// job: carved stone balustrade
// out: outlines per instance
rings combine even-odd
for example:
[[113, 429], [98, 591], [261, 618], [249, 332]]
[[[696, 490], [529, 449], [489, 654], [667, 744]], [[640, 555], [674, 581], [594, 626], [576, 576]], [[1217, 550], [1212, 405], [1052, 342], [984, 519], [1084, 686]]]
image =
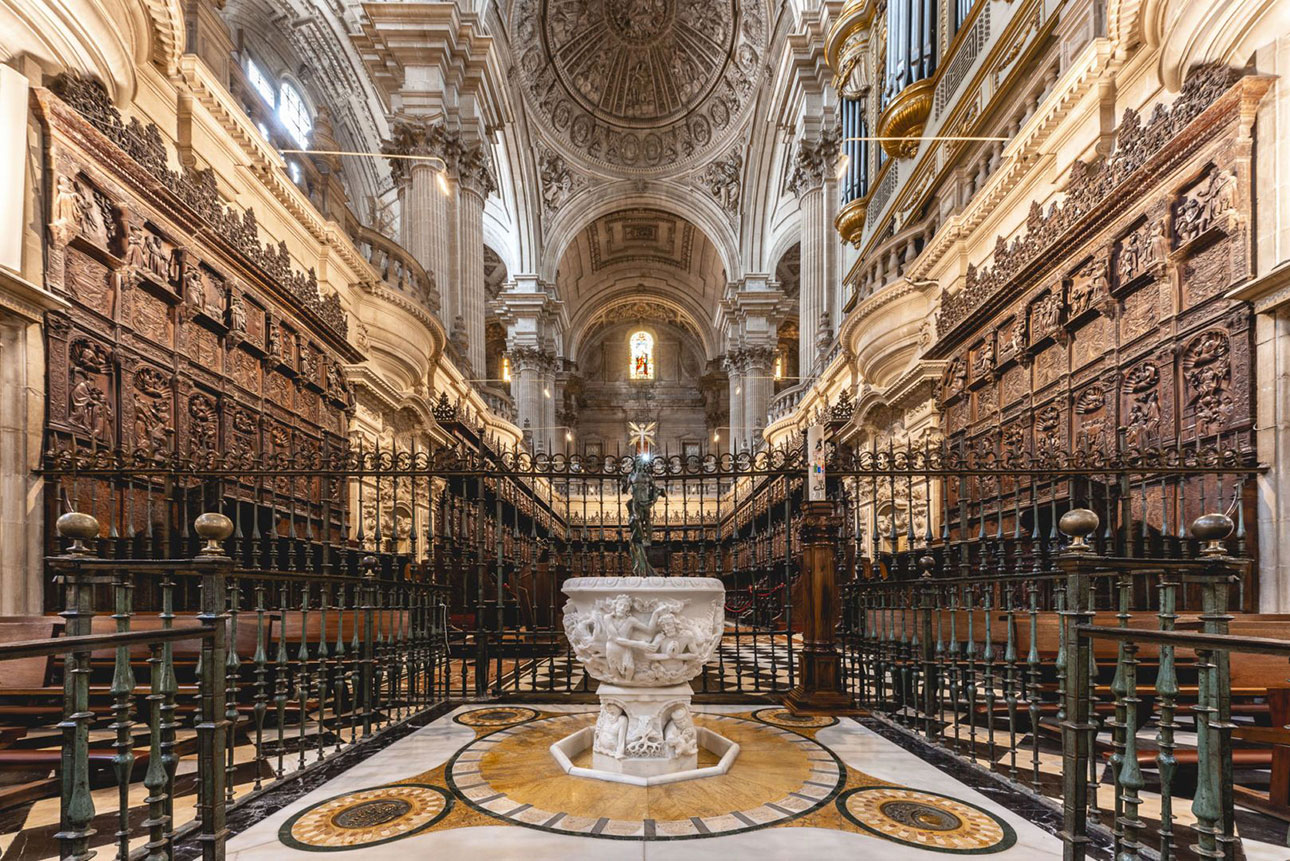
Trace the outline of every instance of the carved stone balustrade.
[[434, 277], [423, 268], [409, 252], [400, 245], [377, 231], [360, 225], [355, 230], [352, 239], [363, 256], [379, 275], [381, 282], [387, 287], [399, 293], [413, 297], [436, 315], [440, 310], [440, 297]]

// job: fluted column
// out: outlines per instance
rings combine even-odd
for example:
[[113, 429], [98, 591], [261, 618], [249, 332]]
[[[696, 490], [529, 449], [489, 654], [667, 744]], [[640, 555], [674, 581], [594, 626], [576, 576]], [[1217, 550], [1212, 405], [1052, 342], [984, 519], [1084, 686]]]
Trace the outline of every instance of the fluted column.
[[402, 120], [395, 123], [391, 140], [383, 148], [388, 155], [431, 157], [436, 161], [418, 161], [401, 158], [391, 158], [391, 173], [402, 188], [403, 244], [435, 278], [441, 297], [440, 317], [475, 374], [481, 375], [485, 366], [484, 351], [485, 294], [483, 252], [483, 203], [496, 187], [481, 144], [463, 139], [462, 135], [437, 123]]
[[745, 445], [743, 430], [743, 365], [741, 351], [736, 350], [727, 354], [724, 364], [728, 376], [729, 392], [729, 411], [728, 448], [735, 452]]
[[543, 367], [546, 363], [546, 356], [541, 350], [531, 347], [512, 347], [508, 352], [511, 369], [511, 394], [517, 408], [517, 423], [526, 433], [531, 448], [536, 450], [539, 440], [545, 440], [543, 396]]
[[483, 221], [484, 199], [477, 185], [463, 181], [459, 184], [458, 207], [458, 268], [457, 286], [459, 297], [456, 313], [461, 316], [464, 324], [465, 353], [472, 368], [481, 375], [485, 364], [485, 307], [486, 301], [483, 246]]
[[[435, 280], [441, 295], [441, 318], [448, 328], [457, 311], [452, 282], [452, 210], [450, 192], [446, 179], [441, 177], [443, 169], [437, 162], [392, 158], [390, 162], [392, 177], [399, 186], [402, 213], [400, 242]], [[382, 148], [385, 153], [398, 156], [431, 156], [442, 159], [445, 145], [445, 134], [441, 126], [401, 121], [396, 122], [392, 139]]]
[[744, 430], [751, 448], [756, 449], [762, 444], [762, 431], [766, 424], [768, 410], [773, 391], [773, 369], [775, 350], [771, 347], [758, 346], [746, 348], [742, 351], [744, 378]]
[[819, 343], [828, 333], [820, 327], [834, 319], [830, 299], [838, 274], [838, 241], [833, 229], [836, 199], [834, 173], [839, 151], [839, 133], [835, 126], [823, 130], [817, 139], [800, 141], [790, 182], [798, 197], [801, 229], [801, 268], [799, 302], [799, 377], [808, 379], [815, 371]]

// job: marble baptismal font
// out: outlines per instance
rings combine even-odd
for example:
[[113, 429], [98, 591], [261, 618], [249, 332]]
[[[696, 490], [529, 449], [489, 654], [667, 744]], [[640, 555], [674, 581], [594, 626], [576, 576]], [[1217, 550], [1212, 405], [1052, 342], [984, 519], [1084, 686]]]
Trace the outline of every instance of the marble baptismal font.
[[[653, 483], [648, 461], [638, 457], [623, 487], [628, 492], [633, 576], [571, 578], [562, 587], [569, 599], [564, 608], [564, 627], [570, 647], [587, 672], [599, 682], [600, 711], [595, 723], [551, 745], [551, 753], [568, 774], [640, 785], [653, 785], [726, 773], [738, 753], [738, 745], [707, 729], [695, 725], [690, 707], [692, 692], [690, 681], [700, 674], [717, 649], [724, 629], [724, 586], [715, 578], [657, 576], [648, 559], [650, 513], [659, 493]], [[713, 753], [717, 763], [699, 768], [700, 749]], [[573, 764], [590, 747], [591, 767]]]

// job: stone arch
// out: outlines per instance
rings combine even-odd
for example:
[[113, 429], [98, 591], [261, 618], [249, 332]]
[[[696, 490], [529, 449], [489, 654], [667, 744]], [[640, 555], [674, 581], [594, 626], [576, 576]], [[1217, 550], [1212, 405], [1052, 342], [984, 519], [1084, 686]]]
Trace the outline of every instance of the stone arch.
[[743, 276], [737, 236], [726, 215], [711, 198], [694, 190], [670, 183], [635, 181], [621, 181], [591, 188], [577, 193], [562, 204], [547, 231], [540, 264], [540, 277], [549, 282], [555, 282], [561, 258], [578, 233], [598, 219], [619, 210], [638, 208], [658, 209], [687, 220], [694, 224], [716, 247], [728, 280], [737, 280]]

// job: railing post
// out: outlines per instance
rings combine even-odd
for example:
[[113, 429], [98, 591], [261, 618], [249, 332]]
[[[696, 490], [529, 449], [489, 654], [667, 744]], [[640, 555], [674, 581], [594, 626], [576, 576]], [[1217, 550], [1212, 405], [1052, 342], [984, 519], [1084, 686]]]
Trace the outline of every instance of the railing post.
[[785, 704], [792, 712], [833, 713], [853, 710], [853, 705], [842, 684], [840, 656], [836, 647], [836, 622], [838, 603], [838, 587], [834, 553], [841, 520], [834, 512], [833, 503], [828, 501], [813, 501], [807, 503], [800, 531], [804, 604], [802, 615], [803, 625], [803, 647], [800, 654], [798, 684], [786, 695]]
[[[61, 761], [60, 827], [55, 836], [59, 841], [62, 861], [87, 861], [96, 853], [89, 849], [89, 839], [96, 831], [91, 825], [95, 812], [89, 782], [89, 728], [94, 716], [89, 708], [90, 651], [74, 651], [65, 656], [63, 718], [59, 725], [63, 738]], [[96, 518], [86, 513], [70, 512], [59, 517], [56, 526], [59, 536], [73, 540], [59, 566], [65, 597], [64, 608], [60, 614], [65, 620], [65, 636], [89, 635], [91, 631], [93, 589], [91, 576], [82, 569], [80, 563], [95, 558], [94, 550], [84, 544], [98, 538], [100, 525]]]
[[933, 642], [933, 631], [932, 614], [937, 611], [935, 598], [938, 594], [932, 581], [932, 570], [935, 565], [935, 558], [925, 554], [918, 559], [920, 571], [919, 593], [922, 612], [921, 617], [920, 659], [923, 669], [923, 712], [924, 732], [929, 742], [935, 743], [937, 732], [935, 727], [940, 718], [935, 709], [935, 694], [939, 687], [935, 649], [938, 645]]
[[362, 639], [359, 661], [359, 689], [361, 693], [363, 732], [364, 737], [370, 736], [372, 731], [375, 698], [374, 683], [375, 632], [374, 607], [376, 592], [375, 573], [379, 563], [375, 556], [369, 555], [364, 557], [360, 564], [363, 571], [361, 610]]
[[204, 861], [221, 861], [225, 857], [226, 825], [226, 755], [227, 735], [231, 730], [225, 707], [227, 632], [226, 626], [227, 576], [233, 564], [221, 545], [233, 532], [233, 521], [221, 514], [208, 512], [197, 516], [193, 529], [204, 542], [193, 563], [201, 576], [201, 611], [197, 618], [212, 634], [202, 640], [199, 685], [201, 709], [200, 721], [197, 725], [199, 777], [197, 811], [199, 826], [198, 840]]
[[[1231, 694], [1229, 652], [1222, 649], [1197, 651], [1200, 680], [1196, 712], [1198, 759], [1197, 787], [1192, 808], [1197, 820], [1198, 845], [1192, 847], [1199, 857], [1216, 859], [1235, 859], [1239, 842], [1234, 831], [1233, 773], [1231, 741]], [[1229, 585], [1238, 578], [1237, 561], [1228, 556], [1223, 542], [1234, 528], [1233, 520], [1222, 514], [1204, 514], [1191, 523], [1190, 532], [1203, 543], [1200, 552], [1206, 568], [1197, 578], [1201, 587], [1203, 632], [1207, 634], [1228, 634], [1231, 616], [1227, 612]]]
[[1056, 560], [1066, 579], [1066, 602], [1060, 613], [1062, 630], [1067, 652], [1064, 719], [1061, 723], [1063, 750], [1063, 858], [1067, 861], [1083, 861], [1087, 851], [1087, 813], [1089, 762], [1095, 725], [1091, 719], [1089, 690], [1091, 641], [1079, 634], [1079, 627], [1092, 621], [1090, 586], [1090, 573], [1096, 558], [1086, 538], [1097, 529], [1100, 520], [1092, 510], [1073, 509], [1063, 514], [1059, 522], [1059, 529], [1072, 540]]

